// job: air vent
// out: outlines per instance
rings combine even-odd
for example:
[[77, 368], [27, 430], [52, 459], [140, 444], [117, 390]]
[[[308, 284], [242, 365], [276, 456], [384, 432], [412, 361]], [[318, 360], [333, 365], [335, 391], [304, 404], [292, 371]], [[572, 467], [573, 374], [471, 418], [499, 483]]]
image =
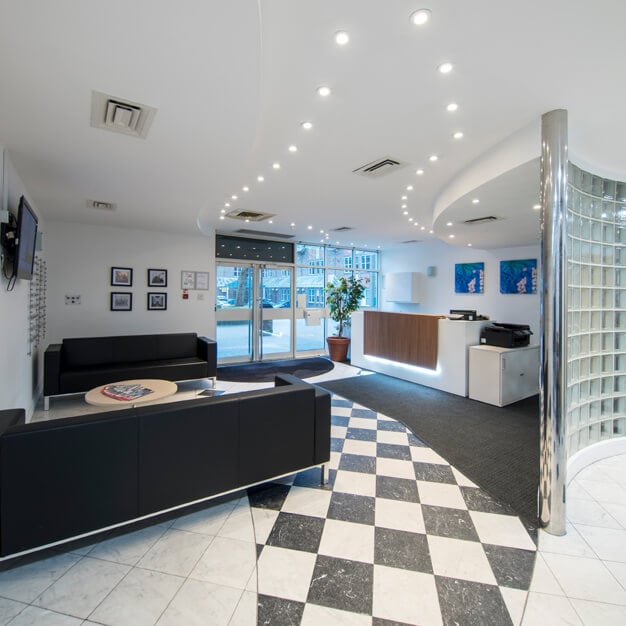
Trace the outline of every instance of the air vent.
[[377, 178], [386, 175], [407, 165], [408, 164], [387, 156], [362, 166], [354, 170], [353, 173], [368, 177], [369, 178]]
[[344, 232], [354, 230], [354, 227], [344, 226], [336, 228], [332, 229], [329, 229], [333, 232]]
[[258, 222], [275, 216], [275, 214], [272, 214], [254, 211], [236, 209], [226, 213], [226, 217], [240, 220], [249, 221], [253, 221]]
[[463, 223], [465, 224], [472, 225], [491, 222], [496, 221], [498, 221], [500, 218], [493, 216], [484, 216], [484, 217], [469, 219], [464, 221]]
[[92, 90], [91, 123], [93, 127], [104, 129], [141, 138], [145, 138], [156, 113], [157, 109], [143, 104], [115, 97]]
[[400, 242], [402, 244], [406, 244], [419, 243], [422, 241], [420, 240], [408, 240]]
[[291, 239], [296, 235], [272, 232], [260, 231], [252, 229], [237, 229], [236, 233], [248, 235], [260, 236], [265, 237], [285, 239]]
[[110, 202], [95, 200], [87, 200], [86, 204], [87, 208], [91, 208], [100, 210], [111, 211], [115, 210], [118, 205]]

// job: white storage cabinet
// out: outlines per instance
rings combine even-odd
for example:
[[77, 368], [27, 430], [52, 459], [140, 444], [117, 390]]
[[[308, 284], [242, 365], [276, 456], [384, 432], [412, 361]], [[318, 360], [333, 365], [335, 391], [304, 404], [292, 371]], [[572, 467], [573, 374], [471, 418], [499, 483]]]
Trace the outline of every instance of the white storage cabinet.
[[485, 345], [469, 347], [469, 398], [498, 406], [504, 406], [539, 393], [539, 345], [516, 348], [507, 348]]

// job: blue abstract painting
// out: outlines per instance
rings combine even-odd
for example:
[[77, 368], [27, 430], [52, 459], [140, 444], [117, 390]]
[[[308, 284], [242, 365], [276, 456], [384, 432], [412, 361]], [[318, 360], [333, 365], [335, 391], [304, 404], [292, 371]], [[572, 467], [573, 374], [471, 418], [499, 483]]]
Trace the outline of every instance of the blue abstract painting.
[[525, 259], [523, 260], [517, 260], [501, 261], [500, 266], [500, 292], [504, 294], [533, 294], [537, 293], [537, 286], [538, 276], [536, 259]]
[[471, 293], [480, 294], [484, 293], [484, 262], [479, 262], [475, 263], [465, 263], [455, 264], [455, 293]]

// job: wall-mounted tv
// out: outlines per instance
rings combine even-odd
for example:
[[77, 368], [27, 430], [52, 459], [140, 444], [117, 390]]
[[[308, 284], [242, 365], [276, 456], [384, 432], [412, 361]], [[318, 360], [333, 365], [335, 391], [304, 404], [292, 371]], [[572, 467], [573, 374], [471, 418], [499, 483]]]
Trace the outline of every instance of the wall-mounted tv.
[[15, 252], [13, 270], [13, 276], [17, 278], [29, 280], [32, 278], [36, 245], [38, 218], [26, 200], [23, 195], [19, 201], [17, 224], [15, 239]]

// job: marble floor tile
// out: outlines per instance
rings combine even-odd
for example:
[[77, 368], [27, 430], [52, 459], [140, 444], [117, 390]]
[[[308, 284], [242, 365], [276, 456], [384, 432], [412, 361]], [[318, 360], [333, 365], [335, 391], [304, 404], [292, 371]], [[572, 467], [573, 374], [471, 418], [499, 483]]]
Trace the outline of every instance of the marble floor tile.
[[369, 418], [351, 417], [349, 424], [350, 428], [377, 430], [377, 423], [376, 419]]
[[539, 533], [538, 551], [577, 556], [588, 557], [592, 558], [596, 556], [595, 553], [589, 545], [583, 538], [575, 527], [570, 522], [566, 526], [566, 535], [562, 536], [551, 535], [540, 528]]
[[404, 569], [432, 574], [433, 572], [428, 543], [426, 535], [412, 532], [376, 527], [375, 532], [375, 545], [374, 564], [400, 569]]
[[273, 546], [316, 553], [319, 547], [323, 529], [324, 529], [324, 519], [316, 517], [284, 512], [280, 511], [274, 526], [265, 544]]
[[211, 506], [207, 506], [207, 508], [185, 515], [179, 518], [172, 524], [172, 528], [209, 535], [215, 535], [220, 531], [226, 520], [236, 506], [236, 501], [231, 501]]
[[621, 563], [609, 561], [604, 561], [605, 566], [606, 566], [616, 579], [622, 586], [626, 591], [626, 563]]
[[128, 566], [87, 557], [83, 557], [79, 562], [70, 569], [35, 600], [34, 604], [39, 607], [85, 619], [104, 599], [111, 592], [130, 570]]
[[545, 553], [543, 557], [546, 563], [558, 581], [564, 592], [570, 598], [574, 598], [622, 605], [626, 605], [626, 592], [600, 560]]
[[464, 486], [460, 486], [461, 491], [466, 504], [469, 510], [491, 513], [496, 513], [506, 515], [514, 515], [513, 510], [507, 505], [493, 498], [481, 489]]
[[570, 522], [576, 525], [582, 524], [592, 526], [618, 529], [622, 528], [621, 524], [609, 514], [607, 510], [599, 503], [595, 501], [581, 500], [570, 498], [567, 503], [567, 517]]
[[571, 603], [573, 607], [585, 626], [613, 626], [626, 624], [626, 606], [618, 606], [611, 604], [602, 603], [576, 599], [572, 599]]
[[482, 543], [499, 545], [528, 550], [535, 551], [536, 547], [519, 518], [513, 516], [479, 512], [475, 511], [469, 511], [479, 537]]
[[617, 529], [584, 525], [580, 524], [575, 524], [576, 528], [583, 538], [593, 549], [600, 559], [626, 563], [626, 530], [622, 528]]
[[331, 425], [331, 437], [345, 439], [346, 437], [347, 431], [347, 427], [346, 427]]
[[582, 622], [568, 599], [569, 598], [543, 594], [531, 591], [528, 596], [526, 607], [522, 621], [522, 626], [585, 626]]
[[244, 590], [256, 563], [256, 550], [253, 544], [230, 538], [216, 537], [206, 550], [189, 575], [190, 578], [241, 589]]
[[448, 577], [493, 585], [497, 585], [497, 582], [483, 548], [480, 543], [434, 536], [428, 536], [428, 544], [434, 573], [438, 576]]
[[364, 474], [356, 472], [338, 470], [334, 484], [334, 492], [341, 492], [374, 497], [376, 493], [376, 475], [372, 474]]
[[13, 626], [78, 626], [83, 623], [82, 619], [33, 606], [28, 606], [9, 623]]
[[290, 490], [290, 486], [274, 482], [258, 485], [248, 489], [248, 494], [249, 502], [251, 507], [272, 509], [277, 511], [281, 509]]
[[419, 462], [414, 462], [414, 468], [416, 479], [420, 481], [427, 481], [451, 484], [457, 485], [454, 474], [450, 466], [440, 464]]
[[626, 504], [603, 502], [602, 501], [601, 505], [611, 516], [614, 519], [619, 523], [622, 528], [626, 529]]
[[423, 504], [421, 508], [424, 521], [425, 532], [434, 535], [466, 540], [475, 541], [479, 540], [478, 536], [469, 513], [467, 510], [455, 509], [448, 507], [441, 507]]
[[536, 558], [534, 571], [529, 590], [544, 595], [551, 595], [564, 596], [565, 594], [561, 586], [543, 558], [543, 554], [538, 552]]
[[532, 577], [535, 563], [536, 552], [501, 546], [482, 544], [498, 584], [502, 588], [504, 587], [515, 588], [528, 591]]
[[6, 624], [29, 605], [16, 601], [0, 597], [0, 625], [4, 626]]
[[158, 540], [163, 535], [166, 530], [163, 526], [155, 525], [119, 535], [103, 541], [94, 546], [89, 553], [90, 557], [106, 560], [128, 565], [135, 565]]
[[567, 485], [567, 500], [574, 499], [578, 499], [582, 500], [593, 501], [594, 499], [580, 484], [576, 478]]
[[429, 447], [421, 447], [411, 446], [411, 456], [413, 461], [427, 463], [432, 463], [439, 464], [448, 465], [448, 462], [442, 457]]
[[408, 436], [406, 432], [399, 432], [379, 430], [378, 429], [376, 441], [379, 443], [385, 443], [399, 445], [407, 445], [408, 441]]
[[387, 567], [380, 565], [374, 565], [373, 615], [379, 618], [407, 624], [418, 624], [425, 626], [438, 626], [442, 624], [439, 601], [434, 576], [428, 574]]
[[377, 459], [369, 456], [343, 453], [340, 456], [340, 461], [338, 467], [339, 470], [350, 471], [357, 473], [361, 473], [376, 474], [377, 470]]
[[458, 470], [455, 467], [451, 466], [452, 471], [455, 477], [456, 481], [459, 486], [464, 487], [476, 488], [479, 487]]
[[415, 475], [412, 461], [406, 460], [401, 460], [389, 458], [377, 458], [376, 470], [379, 475], [408, 479], [414, 479]]
[[591, 494], [596, 501], [601, 502], [608, 502], [613, 503], [626, 504], [626, 487], [618, 483], [614, 482], [609, 475], [607, 478], [600, 481], [594, 480], [588, 480], [585, 478], [579, 478], [578, 482], [587, 492]]
[[249, 507], [236, 507], [228, 517], [219, 531], [217, 536], [225, 537], [233, 539], [237, 539], [254, 543], [255, 539], [251, 513]]
[[278, 516], [279, 512], [271, 509], [251, 508], [251, 511], [255, 536], [255, 542], [258, 544], [264, 544], [266, 541]]
[[335, 492], [331, 497], [327, 517], [331, 519], [336, 519], [369, 525], [373, 525], [375, 520], [375, 498], [368, 496], [347, 493]]
[[188, 576], [201, 556], [212, 541], [213, 537], [174, 529], [170, 529], [160, 538], [138, 563], [139, 567], [179, 576]]
[[377, 449], [376, 442], [353, 439], [346, 439], [343, 445], [341, 452], [347, 454], [354, 454], [375, 457]]
[[80, 560], [80, 556], [72, 554], [59, 554], [42, 560], [14, 567], [0, 573], [0, 596], [30, 604], [47, 588], [57, 580], [68, 570]]
[[375, 523], [377, 527], [382, 527], [408, 531], [418, 533], [425, 533], [425, 526], [421, 508], [418, 504], [399, 500], [394, 500], [383, 498], [376, 498], [375, 505]]
[[209, 624], [217, 626], [227, 625], [236, 609], [243, 592], [240, 590], [218, 585], [212, 583], [188, 579], [182, 586], [156, 624], [160, 626], [205, 626]]
[[[325, 518], [327, 514], [331, 498], [331, 492], [323, 489], [317, 489], [294, 486], [290, 491], [281, 510], [287, 512], [318, 517]], [[255, 527], [256, 525], [256, 516], [255, 518]]]
[[508, 610], [513, 626], [520, 626], [521, 624], [528, 595], [528, 591], [504, 587], [500, 587], [500, 592], [504, 602]]
[[305, 604], [302, 602], [261, 594], [258, 595], [257, 615], [257, 623], [269, 626], [280, 626], [283, 624], [300, 624]]
[[371, 617], [355, 613], [308, 603], [307, 603], [304, 608], [300, 626], [319, 626], [323, 624], [327, 626], [371, 626]]
[[156, 623], [161, 615], [184, 582], [184, 578], [138, 568], [134, 568], [127, 575], [89, 616], [90, 621], [110, 625], [118, 625], [131, 624], [135, 626], [151, 626]]
[[378, 442], [376, 445], [376, 455], [380, 458], [389, 458], [393, 459], [411, 461], [410, 448], [408, 445], [403, 445], [384, 443]]
[[244, 591], [230, 620], [228, 623], [229, 626], [254, 626], [257, 622], [257, 596], [256, 592]]
[[265, 546], [258, 561], [258, 593], [266, 595], [280, 597], [301, 602], [306, 600], [313, 571], [315, 566], [316, 556], [310, 553], [269, 546]]
[[421, 503], [436, 506], [448, 507], [458, 509], [468, 509], [461, 491], [458, 486], [438, 483], [432, 483], [424, 481], [417, 481], [419, 498]]
[[416, 503], [419, 502], [417, 487], [415, 480], [406, 479], [384, 476], [376, 476], [376, 496], [380, 498], [390, 499]]
[[360, 524], [338, 520], [326, 519], [319, 548], [319, 554], [355, 561], [374, 563], [374, 526]]

